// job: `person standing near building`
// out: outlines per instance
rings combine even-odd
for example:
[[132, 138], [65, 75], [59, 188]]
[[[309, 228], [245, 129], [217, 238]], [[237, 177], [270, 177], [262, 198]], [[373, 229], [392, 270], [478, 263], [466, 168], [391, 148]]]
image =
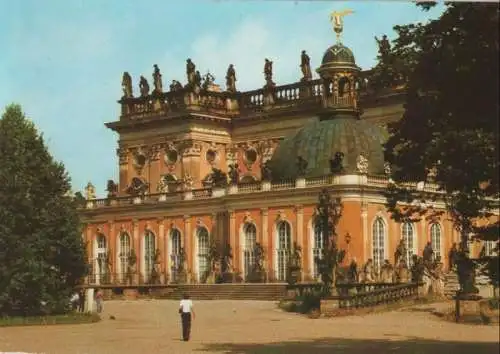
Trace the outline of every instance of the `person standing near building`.
[[103, 308], [103, 294], [101, 290], [99, 288], [96, 292], [95, 299], [96, 303], [97, 313], [101, 313]]
[[193, 309], [193, 305], [192, 301], [187, 294], [183, 294], [183, 298], [180, 302], [179, 313], [181, 315], [182, 331], [183, 341], [189, 341], [191, 329], [191, 321], [195, 319], [195, 314]]

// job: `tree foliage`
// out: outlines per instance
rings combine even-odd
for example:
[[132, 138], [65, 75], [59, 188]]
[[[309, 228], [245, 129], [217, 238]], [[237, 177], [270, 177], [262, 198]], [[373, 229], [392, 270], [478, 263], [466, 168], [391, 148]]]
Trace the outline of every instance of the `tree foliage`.
[[[462, 235], [461, 248], [467, 252], [467, 239], [470, 233], [477, 239], [498, 242], [499, 236], [498, 216], [494, 217], [492, 212], [498, 208], [499, 189], [498, 172], [498, 113], [499, 109], [498, 92], [498, 5], [494, 3], [456, 3], [446, 3], [446, 9], [440, 17], [425, 24], [420, 23], [394, 27], [398, 37], [393, 41], [389, 57], [403, 57], [408, 77], [405, 111], [401, 120], [389, 126], [391, 136], [386, 144], [386, 160], [392, 164], [394, 185], [388, 191], [388, 205], [396, 219], [412, 218], [433, 212], [428, 206], [433, 197], [423, 191], [403, 187], [401, 181], [431, 181], [436, 183], [446, 203], [446, 210]], [[426, 3], [423, 9], [427, 9], [433, 5]], [[404, 201], [407, 207], [400, 207]]]
[[12, 105], [7, 107], [0, 121], [0, 315], [36, 315], [42, 313], [56, 313], [66, 311], [72, 291], [86, 273], [87, 269], [85, 250], [81, 234], [75, 200], [70, 194], [70, 182], [63, 165], [55, 161], [50, 155], [41, 136], [37, 132], [32, 122], [25, 118], [20, 106]]

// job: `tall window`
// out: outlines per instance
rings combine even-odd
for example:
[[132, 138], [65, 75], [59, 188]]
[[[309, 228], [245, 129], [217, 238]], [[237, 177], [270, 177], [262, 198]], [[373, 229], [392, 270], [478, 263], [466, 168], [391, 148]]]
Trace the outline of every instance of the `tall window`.
[[197, 247], [198, 257], [198, 280], [206, 279], [205, 278], [209, 269], [208, 259], [207, 259], [209, 252], [209, 235], [208, 230], [204, 227], [197, 227]]
[[156, 246], [155, 239], [155, 235], [150, 231], [146, 231], [144, 239], [144, 272], [145, 280], [149, 282], [154, 267]]
[[411, 262], [412, 256], [414, 252], [415, 243], [414, 242], [415, 237], [414, 236], [414, 228], [412, 223], [408, 222], [404, 222], [402, 225], [402, 237], [404, 241], [404, 244], [406, 248], [406, 254], [404, 255], [403, 256], [406, 263], [409, 266]]
[[277, 279], [282, 281], [286, 280], [286, 272], [288, 257], [290, 252], [291, 242], [291, 229], [289, 223], [282, 221], [277, 226], [278, 239], [277, 246]]
[[175, 281], [177, 274], [177, 270], [179, 269], [181, 258], [180, 260], [181, 242], [181, 235], [179, 229], [173, 228], [170, 232], [170, 243], [171, 247], [170, 248], [171, 252], [170, 256], [171, 260], [171, 276]]
[[436, 260], [437, 257], [441, 257], [441, 228], [439, 224], [437, 223], [432, 223], [430, 227], [430, 234], [431, 245], [434, 252], [434, 256]]
[[121, 280], [124, 281], [126, 280], [126, 274], [129, 263], [129, 258], [131, 249], [130, 246], [130, 237], [126, 232], [122, 232], [119, 237], [119, 248], [120, 246], [119, 253], [120, 277]]
[[255, 262], [255, 256], [254, 252], [256, 243], [256, 228], [254, 224], [250, 223], [246, 223], [243, 228], [244, 234], [243, 256], [244, 260], [244, 271], [246, 276], [248, 276], [252, 270]]
[[322, 258], [323, 254], [324, 241], [325, 241], [322, 230], [318, 229], [320, 228], [313, 227], [314, 236], [313, 239], [312, 251], [313, 259], [312, 258], [313, 265], [312, 270], [313, 268], [313, 273], [312, 275], [314, 279], [318, 279], [319, 275], [320, 276], [317, 262], [316, 261], [317, 258]]
[[385, 225], [381, 217], [377, 217], [374, 222], [373, 227], [373, 260], [375, 268], [379, 270], [384, 260], [385, 254], [385, 240], [386, 232]]
[[98, 276], [99, 277], [105, 274], [106, 274], [108, 265], [107, 262], [107, 248], [106, 239], [104, 235], [100, 234], [98, 234], [96, 238], [96, 268]]
[[484, 246], [484, 255], [488, 257], [492, 257], [495, 256], [496, 250], [495, 251], [496, 246], [496, 242], [494, 241], [485, 241]]

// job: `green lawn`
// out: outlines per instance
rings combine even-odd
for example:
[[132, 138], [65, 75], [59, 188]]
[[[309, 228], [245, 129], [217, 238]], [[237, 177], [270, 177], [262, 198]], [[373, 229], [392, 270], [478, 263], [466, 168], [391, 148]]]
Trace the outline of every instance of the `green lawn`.
[[68, 313], [70, 314], [56, 315], [41, 316], [25, 317], [0, 317], [0, 327], [13, 326], [48, 325], [80, 324], [87, 323], [94, 323], [100, 321], [100, 316], [94, 313], [90, 314], [72, 313]]

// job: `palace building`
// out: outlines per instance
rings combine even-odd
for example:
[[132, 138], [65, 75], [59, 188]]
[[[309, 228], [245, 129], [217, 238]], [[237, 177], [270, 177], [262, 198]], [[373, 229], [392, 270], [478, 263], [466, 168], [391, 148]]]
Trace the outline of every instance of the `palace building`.
[[[377, 268], [387, 259], [393, 264], [396, 246], [403, 239], [409, 252], [405, 257], [409, 263], [412, 254], [420, 254], [428, 240], [446, 266], [448, 249], [461, 238], [446, 216], [412, 223], [396, 223], [386, 210], [383, 192], [387, 186], [390, 172], [384, 161], [382, 145], [387, 137], [385, 124], [400, 118], [403, 112], [404, 86], [375, 93], [370, 89], [369, 72], [364, 72], [357, 66], [353, 52], [339, 41], [325, 51], [320, 67], [316, 69], [319, 79], [313, 79], [307, 52], [301, 53], [302, 80], [280, 87], [273, 82], [272, 61], [265, 59], [263, 88], [245, 92], [237, 91], [235, 69], [231, 64], [227, 73], [225, 91], [217, 85], [209, 75], [202, 79], [191, 59], [187, 61], [187, 85], [173, 80], [168, 91], [163, 89], [161, 73], [155, 64], [152, 91], [144, 76], [139, 80], [140, 95], [133, 96], [131, 76], [125, 72], [122, 83], [124, 94], [120, 101], [121, 115], [117, 121], [105, 124], [118, 134], [119, 182], [108, 182], [108, 198], [97, 199], [90, 182], [87, 189], [86, 204], [81, 212], [92, 271], [89, 282], [151, 284], [153, 272], [159, 277], [154, 281], [163, 284], [176, 282], [179, 269], [185, 270], [188, 282], [206, 282], [212, 242], [230, 246], [232, 271], [240, 281], [246, 281], [255, 261], [256, 243], [263, 247], [266, 282], [285, 281], [288, 256], [295, 244], [301, 247], [301, 281], [313, 281], [319, 278], [314, 258], [322, 253], [323, 235], [314, 228], [314, 216], [320, 192], [325, 189], [342, 201], [343, 213], [338, 229], [338, 245], [361, 265], [371, 258]], [[420, 182], [413, 185], [432, 193], [438, 192], [434, 185]], [[340, 17], [334, 27], [340, 35], [342, 22]], [[134, 279], [126, 281], [131, 269]], [[436, 203], [436, 208], [444, 208], [444, 204]], [[340, 172], [332, 173], [340, 166]]]

